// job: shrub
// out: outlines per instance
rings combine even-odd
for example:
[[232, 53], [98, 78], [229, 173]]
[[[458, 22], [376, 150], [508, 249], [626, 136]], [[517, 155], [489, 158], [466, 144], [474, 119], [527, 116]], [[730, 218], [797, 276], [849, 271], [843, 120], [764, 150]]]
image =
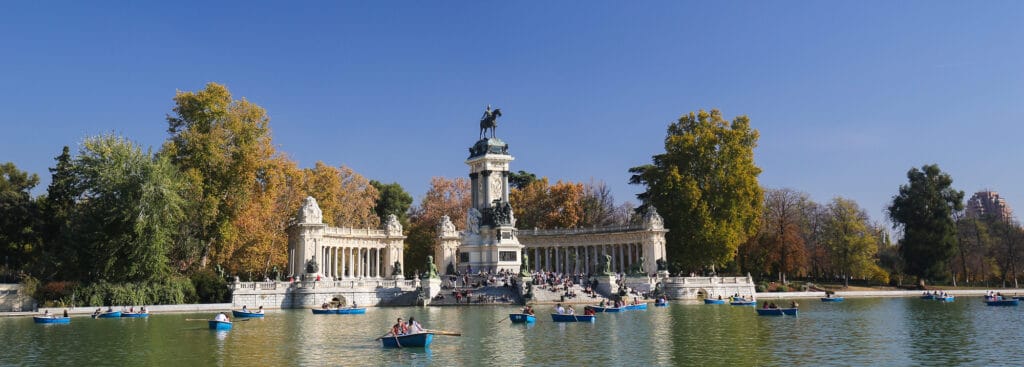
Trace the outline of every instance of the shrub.
[[219, 276], [211, 270], [207, 269], [196, 273], [191, 276], [191, 280], [198, 303], [218, 303], [227, 302], [228, 294], [227, 281]]
[[764, 283], [758, 283], [755, 288], [757, 293], [763, 293], [767, 291], [767, 285]]
[[778, 285], [775, 291], [778, 292], [787, 292], [789, 291], [789, 287], [787, 285], [781, 284], [779, 285]]

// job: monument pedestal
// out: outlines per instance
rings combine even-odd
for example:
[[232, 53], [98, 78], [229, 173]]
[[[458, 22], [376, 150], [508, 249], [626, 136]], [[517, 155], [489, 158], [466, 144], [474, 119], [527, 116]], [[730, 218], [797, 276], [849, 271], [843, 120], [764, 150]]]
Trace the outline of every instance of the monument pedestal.
[[434, 297], [440, 293], [441, 287], [442, 279], [438, 278], [431, 278], [427, 277], [420, 280], [420, 284], [422, 289], [423, 305], [428, 306], [430, 302]]
[[616, 279], [614, 275], [597, 275], [593, 277], [597, 280], [597, 286], [595, 291], [604, 296], [609, 297], [613, 295], [615, 291], [617, 291]]
[[670, 275], [669, 271], [665, 270], [660, 270], [657, 272], [657, 276], [659, 280], [668, 278], [671, 276]]

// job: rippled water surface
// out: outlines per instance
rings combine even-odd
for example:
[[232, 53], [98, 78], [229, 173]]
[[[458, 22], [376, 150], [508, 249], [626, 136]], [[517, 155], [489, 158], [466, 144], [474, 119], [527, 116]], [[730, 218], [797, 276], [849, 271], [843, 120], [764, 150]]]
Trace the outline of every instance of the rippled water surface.
[[[908, 298], [849, 299], [841, 303], [821, 303], [816, 300], [802, 300], [799, 317], [757, 317], [753, 307], [673, 303], [670, 307], [599, 315], [596, 323], [552, 323], [546, 314], [550, 306], [538, 306], [538, 323], [521, 326], [502, 319], [518, 308], [507, 307], [429, 308], [372, 308], [364, 315], [312, 315], [309, 310], [269, 311], [265, 319], [236, 322], [232, 331], [216, 332], [209, 330], [205, 322], [185, 319], [206, 318], [211, 314], [156, 314], [147, 319], [95, 319], [75, 317], [70, 325], [37, 325], [29, 318], [0, 318], [0, 339], [5, 349], [0, 356], [0, 365], [65, 366], [121, 365], [246, 366], [307, 365], [438, 365], [447, 366], [480, 365], [610, 366], [617, 365], [809, 365], [893, 365], [1017, 365], [1024, 338], [1020, 325], [1024, 317], [1023, 307], [986, 307], [979, 298], [960, 298], [949, 304]], [[462, 337], [436, 336], [431, 348], [382, 349], [376, 339], [399, 317], [415, 316], [427, 328], [462, 332]]]

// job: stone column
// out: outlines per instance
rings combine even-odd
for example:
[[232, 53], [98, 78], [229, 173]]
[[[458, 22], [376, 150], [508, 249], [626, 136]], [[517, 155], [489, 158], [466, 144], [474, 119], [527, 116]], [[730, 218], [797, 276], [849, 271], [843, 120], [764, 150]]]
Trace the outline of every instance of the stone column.
[[485, 208], [490, 207], [492, 200], [490, 189], [490, 180], [491, 170], [485, 170], [481, 172], [482, 176], [481, 184], [483, 189], [482, 191], [484, 195], [483, 199], [483, 203], [482, 207]]
[[501, 172], [502, 176], [503, 188], [502, 198], [504, 202], [509, 202], [509, 185], [508, 180], [509, 172], [507, 171], [503, 171]]

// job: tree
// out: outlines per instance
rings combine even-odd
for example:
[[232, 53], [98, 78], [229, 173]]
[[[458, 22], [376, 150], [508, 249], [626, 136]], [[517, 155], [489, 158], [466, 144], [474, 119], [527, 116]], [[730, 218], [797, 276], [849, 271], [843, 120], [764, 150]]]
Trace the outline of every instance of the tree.
[[180, 194], [184, 189], [184, 183], [178, 171], [166, 157], [156, 157], [123, 138], [111, 135], [87, 138], [82, 144], [82, 149], [74, 162], [74, 171], [83, 199], [72, 217], [76, 245], [80, 248], [77, 259], [79, 263], [75, 268], [83, 271], [74, 278], [86, 280], [115, 282], [164, 280], [170, 273], [167, 254], [174, 241], [178, 221], [183, 217], [185, 204]]
[[969, 283], [973, 280], [983, 280], [994, 274], [995, 267], [991, 257], [992, 240], [989, 222], [979, 218], [966, 216], [964, 211], [959, 211], [953, 216], [957, 229], [957, 252], [952, 261], [954, 269], [959, 268], [954, 274], [954, 284], [958, 275], [962, 276], [965, 283]]
[[995, 236], [995, 245], [992, 250], [994, 261], [999, 267], [1001, 275], [1000, 279], [1005, 287], [1007, 281], [1012, 281], [1014, 289], [1018, 286], [1018, 269], [1021, 265], [1021, 260], [1024, 256], [1024, 230], [1018, 224], [1011, 220], [997, 220], [992, 222], [992, 231]]
[[513, 189], [522, 189], [534, 181], [539, 180], [535, 174], [521, 170], [517, 172], [509, 172], [508, 183], [509, 181], [509, 186]]
[[315, 197], [323, 213], [324, 222], [333, 226], [359, 228], [378, 228], [381, 222], [375, 211], [376, 204], [379, 194], [377, 190], [368, 179], [345, 166], [333, 167], [318, 161], [313, 169], [304, 169], [304, 187], [307, 195]]
[[509, 199], [514, 211], [517, 227], [522, 229], [543, 228], [570, 228], [580, 226], [584, 216], [584, 185], [577, 183], [559, 181], [550, 186], [547, 177], [529, 183], [525, 188], [512, 190]]
[[38, 242], [38, 236], [33, 229], [38, 213], [36, 202], [32, 200], [30, 192], [39, 182], [38, 175], [19, 170], [12, 162], [0, 164], [0, 251], [5, 260], [5, 264], [15, 269], [24, 269], [29, 266], [35, 246]]
[[449, 179], [442, 177], [432, 177], [430, 187], [418, 206], [411, 209], [410, 220], [411, 224], [403, 255], [405, 264], [414, 264], [413, 266], [408, 266], [403, 270], [410, 274], [418, 270], [422, 271], [427, 269], [416, 269], [415, 264], [424, 264], [427, 256], [432, 254], [434, 246], [437, 242], [437, 226], [442, 216], [448, 215], [457, 228], [465, 228], [466, 215], [471, 205], [470, 181], [464, 178]]
[[[51, 176], [51, 181], [46, 194], [40, 201], [42, 213], [41, 223], [43, 242], [43, 254], [41, 258], [45, 263], [41, 265], [45, 272], [44, 279], [49, 279], [56, 274], [57, 270], [72, 265], [65, 259], [77, 257], [75, 247], [71, 245], [69, 226], [70, 226], [70, 218], [75, 208], [77, 198], [81, 191], [76, 186], [76, 181], [73, 170], [73, 163], [68, 146], [64, 146], [60, 155], [56, 159], [56, 166], [49, 169]], [[69, 273], [76, 273], [72, 269]]]
[[761, 171], [754, 163], [753, 150], [756, 146], [759, 135], [757, 130], [751, 129], [749, 119], [745, 116], [736, 117], [731, 123], [723, 119], [719, 110], [701, 111], [680, 117], [678, 121], [668, 126], [664, 153], [653, 156], [653, 164], [631, 168], [631, 183], [646, 185], [646, 190], [638, 196], [644, 207], [655, 206], [665, 221], [665, 226], [671, 230], [667, 235], [667, 249], [669, 261], [682, 270], [699, 270], [705, 266], [724, 265], [733, 259], [739, 245], [757, 232], [763, 197], [757, 178]]
[[918, 284], [923, 287], [926, 279], [943, 278], [948, 272], [947, 266], [955, 252], [956, 244], [956, 227], [952, 217], [953, 213], [962, 209], [964, 192], [952, 188], [952, 178], [933, 164], [911, 169], [907, 174], [909, 183], [900, 186], [899, 191], [888, 208], [888, 215], [896, 229], [902, 230], [903, 236], [900, 242], [900, 253], [905, 262], [907, 273], [918, 277]]
[[803, 209], [810, 201], [807, 195], [793, 190], [784, 188], [765, 191], [764, 210], [763, 214], [765, 245], [772, 250], [774, 263], [773, 267], [778, 272], [780, 280], [785, 283], [787, 274], [801, 272], [805, 268], [807, 260], [803, 229], [805, 220], [802, 216], [804, 213]]
[[[199, 92], [178, 92], [174, 98], [173, 114], [167, 116], [169, 138], [163, 147], [162, 155], [166, 155], [180, 169], [187, 181], [188, 216], [180, 231], [188, 237], [179, 244], [184, 248], [197, 247], [200, 267], [205, 267], [209, 259], [219, 263], [228, 261], [224, 253], [237, 247], [238, 230], [234, 223], [254, 194], [254, 185], [270, 160], [275, 154], [269, 131], [269, 118], [263, 108], [244, 99], [234, 100], [226, 86], [210, 82]], [[184, 259], [185, 267], [192, 263], [191, 259]]]
[[879, 269], [875, 261], [875, 256], [878, 249], [875, 229], [870, 225], [867, 213], [863, 210], [853, 201], [836, 197], [828, 206], [828, 215], [824, 225], [824, 244], [829, 248], [834, 268], [843, 276], [844, 286], [848, 287], [850, 277], [869, 278]]
[[383, 222], [389, 214], [393, 214], [397, 216], [404, 228], [409, 226], [408, 215], [409, 209], [413, 201], [412, 196], [403, 189], [397, 182], [389, 184], [384, 184], [375, 180], [371, 180], [370, 184], [378, 191], [379, 195], [374, 210], [377, 216]]
[[582, 211], [582, 217], [578, 225], [581, 227], [601, 227], [610, 226], [615, 223], [616, 208], [614, 198], [607, 186], [603, 181], [596, 182], [592, 180], [583, 186], [583, 191], [580, 204]]

